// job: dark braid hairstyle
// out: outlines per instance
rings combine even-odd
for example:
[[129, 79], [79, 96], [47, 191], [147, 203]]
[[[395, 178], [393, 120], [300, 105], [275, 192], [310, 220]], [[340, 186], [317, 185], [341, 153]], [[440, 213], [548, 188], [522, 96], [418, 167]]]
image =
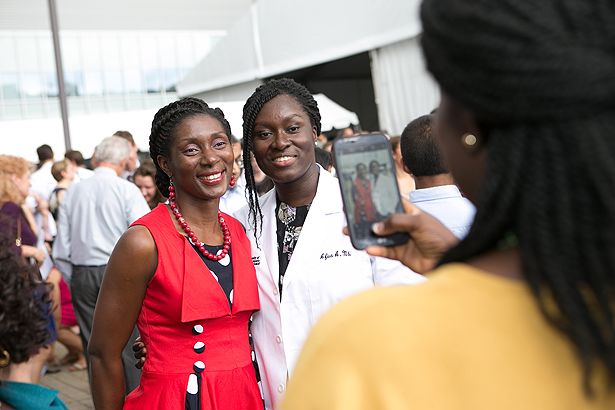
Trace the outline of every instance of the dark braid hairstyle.
[[169, 158], [169, 151], [173, 140], [175, 128], [185, 119], [199, 115], [206, 115], [218, 120], [229, 137], [232, 135], [230, 125], [224, 116], [223, 111], [219, 108], [215, 108], [209, 107], [207, 103], [198, 98], [191, 97], [187, 97], [173, 102], [162, 108], [155, 114], [152, 124], [149, 140], [150, 156], [153, 160], [156, 167], [155, 181], [159, 191], [164, 197], [168, 197], [170, 180], [166, 174], [161, 168], [157, 160], [158, 154]]
[[604, 363], [610, 383], [615, 382], [615, 335], [614, 312], [615, 271], [615, 102], [615, 8], [610, 0], [579, 1], [573, 0], [545, 0], [538, 2], [513, 0], [460, 2], [456, 0], [424, 0], [421, 10], [423, 28], [422, 43], [428, 67], [445, 92], [475, 114], [482, 132], [481, 141], [488, 154], [486, 176], [478, 199], [475, 221], [467, 237], [444, 256], [440, 263], [464, 261], [496, 248], [498, 243], [507, 237], [516, 236], [521, 256], [524, 278], [533, 293], [542, 312], [575, 346], [584, 371], [584, 388], [591, 394], [589, 380], [596, 363]]
[[262, 214], [258, 200], [258, 196], [251, 163], [251, 156], [253, 152], [254, 129], [256, 117], [266, 103], [275, 97], [281, 95], [287, 95], [293, 97], [303, 108], [310, 119], [311, 125], [316, 128], [316, 135], [321, 134], [321, 117], [317, 103], [307, 88], [291, 79], [283, 78], [269, 81], [258, 87], [255, 91], [247, 100], [243, 108], [243, 159], [246, 182], [246, 195], [249, 207], [249, 224], [251, 218], [255, 231], [255, 237], [258, 245], [258, 231], [262, 226]]

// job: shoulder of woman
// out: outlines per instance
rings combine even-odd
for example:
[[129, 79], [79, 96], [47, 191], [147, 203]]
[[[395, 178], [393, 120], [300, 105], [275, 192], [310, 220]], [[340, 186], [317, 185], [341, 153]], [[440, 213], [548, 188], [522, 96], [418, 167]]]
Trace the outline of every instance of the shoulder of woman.
[[156, 249], [154, 239], [148, 228], [142, 225], [133, 225], [127, 229], [125, 233], [121, 237], [116, 246], [117, 247], [123, 247], [137, 253], [150, 252]]
[[19, 205], [12, 202], [5, 202], [0, 208], [2, 213], [9, 215], [16, 215], [20, 213], [21, 212], [21, 208]]
[[130, 273], [131, 278], [141, 276], [148, 279], [152, 277], [157, 267], [158, 256], [155, 242], [149, 230], [145, 226], [137, 225], [131, 227], [121, 236], [114, 249], [109, 265], [115, 268], [120, 267], [123, 274]]

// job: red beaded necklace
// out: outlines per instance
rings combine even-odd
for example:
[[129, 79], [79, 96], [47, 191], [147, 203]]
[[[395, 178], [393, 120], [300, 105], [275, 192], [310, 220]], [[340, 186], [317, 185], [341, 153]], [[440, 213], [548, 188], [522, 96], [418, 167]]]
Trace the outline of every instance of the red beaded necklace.
[[230, 232], [221, 212], [218, 209], [218, 220], [224, 236], [224, 243], [222, 251], [216, 255], [210, 253], [199, 240], [194, 232], [190, 228], [179, 210], [175, 201], [175, 189], [172, 181], [169, 187], [169, 204], [176, 219], [193, 244], [195, 244], [202, 255], [211, 260], [218, 261], [222, 259], [227, 255], [230, 248], [231, 241]]

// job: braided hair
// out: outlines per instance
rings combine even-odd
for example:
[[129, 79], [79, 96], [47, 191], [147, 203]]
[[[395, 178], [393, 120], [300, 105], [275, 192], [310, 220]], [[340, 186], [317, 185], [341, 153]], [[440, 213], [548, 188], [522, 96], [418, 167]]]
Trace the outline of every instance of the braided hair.
[[251, 157], [253, 152], [254, 130], [256, 117], [266, 103], [280, 95], [287, 95], [293, 97], [303, 108], [310, 120], [311, 125], [316, 128], [316, 136], [321, 133], [321, 117], [317, 103], [307, 88], [291, 79], [283, 78], [269, 81], [258, 87], [255, 91], [247, 100], [243, 108], [243, 160], [246, 179], [246, 195], [249, 207], [249, 217], [252, 221], [258, 246], [258, 231], [262, 226], [262, 213], [258, 200], [258, 196], [251, 163]]
[[533, 2], [513, 0], [460, 2], [455, 0], [425, 0], [421, 10], [424, 31], [422, 41], [428, 68], [441, 85], [444, 91], [474, 113], [484, 133], [487, 161], [486, 178], [477, 201], [477, 215], [468, 236], [445, 255], [440, 263], [465, 261], [495, 248], [497, 243], [511, 234], [517, 236], [524, 277], [546, 318], [566, 335], [575, 347], [583, 367], [586, 392], [590, 392], [589, 381], [595, 362], [603, 362], [611, 382], [615, 381], [615, 331], [613, 294], [615, 288], [615, 208], [612, 203], [615, 186], [615, 61], [613, 54], [615, 39], [615, 10], [609, 0], [585, 2], [566, 0]]
[[231, 134], [231, 128], [221, 109], [209, 107], [207, 103], [200, 99], [192, 97], [187, 97], [173, 102], [162, 108], [155, 114], [152, 124], [149, 140], [150, 156], [154, 162], [156, 169], [155, 181], [159, 191], [164, 197], [168, 197], [170, 180], [168, 175], [163, 171], [158, 163], [157, 157], [161, 155], [168, 158], [171, 145], [173, 141], [174, 132], [177, 126], [185, 119], [198, 115], [206, 115], [218, 120], [222, 126], [225, 132], [230, 138]]

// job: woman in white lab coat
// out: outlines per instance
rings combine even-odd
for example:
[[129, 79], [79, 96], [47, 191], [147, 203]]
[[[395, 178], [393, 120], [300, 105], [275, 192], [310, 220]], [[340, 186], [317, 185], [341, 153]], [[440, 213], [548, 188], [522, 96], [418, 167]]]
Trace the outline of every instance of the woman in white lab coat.
[[[347, 296], [378, 285], [421, 283], [425, 279], [396, 262], [372, 257], [353, 248], [348, 237], [341, 233], [346, 223], [337, 179], [316, 164], [314, 146], [321, 129], [320, 114], [316, 102], [306, 88], [290, 79], [278, 79], [260, 86], [246, 102], [243, 115], [244, 123], [243, 152], [249, 207], [241, 209], [235, 216], [243, 223], [252, 244], [252, 258], [257, 274], [261, 309], [254, 317], [251, 331], [259, 364], [262, 388], [267, 409], [277, 409], [286, 387], [287, 379], [293, 368], [308, 332], [322, 313]], [[259, 199], [255, 187], [250, 161], [252, 154], [264, 173], [273, 180], [275, 187]]]

